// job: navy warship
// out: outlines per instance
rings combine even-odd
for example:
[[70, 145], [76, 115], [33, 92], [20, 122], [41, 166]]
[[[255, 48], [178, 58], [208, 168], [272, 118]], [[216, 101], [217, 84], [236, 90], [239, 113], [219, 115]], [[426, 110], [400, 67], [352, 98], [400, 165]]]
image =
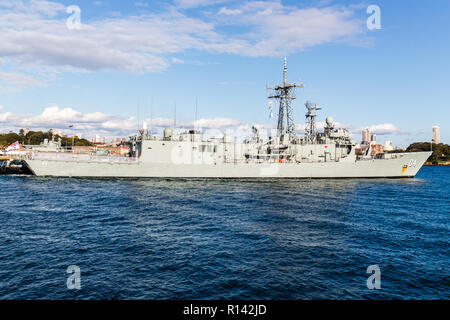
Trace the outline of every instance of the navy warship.
[[95, 154], [78, 154], [67, 152], [32, 152], [24, 160], [31, 172], [37, 176], [70, 177], [127, 177], [131, 178], [150, 177], [179, 178], [379, 178], [383, 177], [396, 178], [414, 177], [431, 154], [431, 152], [397, 153], [381, 153], [373, 154], [371, 145], [361, 154], [356, 154], [356, 143], [351, 140], [348, 128], [338, 128], [331, 117], [327, 117], [322, 131], [318, 132], [316, 123], [317, 111], [321, 109], [317, 104], [308, 101], [304, 104], [306, 108], [304, 136], [297, 136], [293, 113], [294, 90], [304, 85], [287, 82], [286, 57], [284, 63], [282, 84], [269, 88], [273, 93], [268, 97], [279, 102], [278, 119], [276, 133], [266, 139], [261, 138], [259, 129], [253, 126], [253, 136], [243, 141], [238, 141], [236, 137], [224, 135], [216, 138], [204, 138], [200, 130], [187, 130], [175, 135], [173, 128], [164, 128], [162, 136], [154, 135], [145, 128], [139, 130], [139, 134], [129, 137], [129, 153], [127, 157]]

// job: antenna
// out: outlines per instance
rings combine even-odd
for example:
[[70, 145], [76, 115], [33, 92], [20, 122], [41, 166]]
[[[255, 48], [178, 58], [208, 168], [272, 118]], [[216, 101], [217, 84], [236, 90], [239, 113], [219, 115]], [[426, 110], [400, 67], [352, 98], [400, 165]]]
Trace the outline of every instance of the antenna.
[[174, 108], [174, 128], [176, 128], [176, 117], [177, 113], [176, 115], [177, 110], [177, 106], [175, 101]]
[[310, 101], [306, 101], [305, 106], [307, 109], [306, 117], [305, 134], [305, 138], [307, 142], [311, 143], [315, 143], [316, 141], [316, 125], [315, 118], [317, 115], [313, 112], [317, 110], [321, 110], [321, 109], [317, 104]]
[[266, 88], [275, 91], [269, 98], [274, 98], [279, 100], [280, 102], [278, 117], [278, 126], [277, 124], [278, 136], [283, 140], [284, 135], [288, 135], [290, 140], [295, 140], [296, 136], [295, 129], [295, 125], [293, 113], [292, 101], [296, 98], [294, 94], [294, 89], [300, 87], [304, 87], [303, 84], [289, 83], [287, 81], [287, 59], [285, 56], [283, 67], [283, 85], [278, 85], [272, 88]]
[[138, 98], [137, 109], [137, 118], [138, 132], [140, 128], [140, 102]]
[[150, 117], [150, 135], [152, 135], [152, 118], [153, 102], [153, 98], [152, 96], [151, 102]]
[[198, 97], [196, 97], [195, 113], [194, 129], [195, 129], [197, 121], [197, 117], [198, 101]]

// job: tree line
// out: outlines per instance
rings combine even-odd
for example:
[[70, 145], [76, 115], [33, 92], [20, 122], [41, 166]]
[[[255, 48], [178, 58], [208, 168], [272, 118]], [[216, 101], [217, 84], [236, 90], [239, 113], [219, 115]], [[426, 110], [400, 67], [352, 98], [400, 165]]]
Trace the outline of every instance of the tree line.
[[[441, 143], [437, 144], [433, 143], [432, 146], [433, 153], [428, 159], [427, 161], [436, 164], [443, 162], [446, 162], [450, 161], [450, 145]], [[431, 146], [431, 142], [416, 142], [409, 145], [405, 152], [411, 152], [430, 151]]]
[[4, 134], [0, 134], [0, 147], [4, 148], [17, 141], [22, 144], [29, 145], [38, 145], [44, 141], [44, 139], [48, 139], [49, 141], [54, 137], [55, 141], [61, 138], [61, 146], [72, 146], [72, 141], [74, 146], [89, 146], [92, 144], [87, 140], [76, 137], [62, 137], [58, 135], [55, 135], [50, 131], [45, 132], [41, 131], [30, 131], [25, 134], [24, 130], [22, 128], [19, 133], [11, 132]]

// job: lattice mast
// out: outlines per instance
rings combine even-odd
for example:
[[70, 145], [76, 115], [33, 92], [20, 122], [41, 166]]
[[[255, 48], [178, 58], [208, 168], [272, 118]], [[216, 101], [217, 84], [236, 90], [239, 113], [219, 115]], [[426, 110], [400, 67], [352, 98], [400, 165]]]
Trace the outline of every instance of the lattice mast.
[[304, 87], [303, 84], [289, 83], [287, 81], [287, 60], [285, 56], [284, 60], [283, 77], [283, 84], [267, 89], [275, 91], [273, 92], [275, 93], [268, 97], [278, 99], [280, 103], [279, 108], [278, 119], [277, 132], [282, 142], [285, 135], [288, 135], [290, 140], [294, 140], [296, 138], [295, 127], [292, 102], [295, 98], [294, 92], [296, 87]]
[[317, 115], [313, 112], [322, 109], [315, 103], [309, 102], [311, 101], [306, 101], [305, 106], [307, 109], [306, 117], [305, 132], [305, 141], [308, 143], [313, 144], [317, 142], [316, 128], [316, 124], [315, 119]]

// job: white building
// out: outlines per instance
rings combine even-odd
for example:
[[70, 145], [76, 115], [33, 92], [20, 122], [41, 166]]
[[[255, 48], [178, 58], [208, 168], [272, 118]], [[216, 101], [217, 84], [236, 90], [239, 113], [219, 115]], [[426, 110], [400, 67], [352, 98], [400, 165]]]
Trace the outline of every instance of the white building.
[[438, 144], [440, 143], [440, 127], [438, 126], [433, 126], [432, 129], [432, 142]]
[[22, 129], [23, 131], [24, 136], [26, 136], [30, 131], [30, 129], [28, 128], [24, 128]]
[[367, 128], [362, 130], [362, 140], [360, 141], [364, 142], [368, 142], [366, 143], [370, 142], [370, 132], [369, 128]]
[[392, 151], [394, 149], [393, 146], [392, 141], [386, 141], [385, 143], [384, 150], [387, 151]]
[[63, 137], [64, 135], [62, 131], [60, 130], [56, 130], [53, 129], [49, 131], [54, 135], [59, 135], [57, 136]]

